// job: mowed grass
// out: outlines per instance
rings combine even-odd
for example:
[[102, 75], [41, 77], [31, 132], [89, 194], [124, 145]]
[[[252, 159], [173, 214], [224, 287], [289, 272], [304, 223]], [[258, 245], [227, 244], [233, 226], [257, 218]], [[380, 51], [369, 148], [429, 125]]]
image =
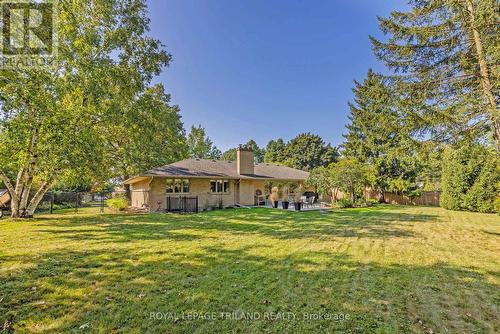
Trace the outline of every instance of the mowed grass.
[[[448, 211], [438, 208], [381, 206], [375, 208], [343, 210], [331, 213], [307, 212], [297, 213], [266, 209], [235, 209], [188, 215], [157, 214], [143, 215], [116, 215], [87, 212], [46, 215], [27, 221], [0, 220], [0, 332], [86, 333], [342, 333], [500, 333], [500, 217], [493, 215]], [[304, 313], [320, 315], [319, 319], [304, 319]]]

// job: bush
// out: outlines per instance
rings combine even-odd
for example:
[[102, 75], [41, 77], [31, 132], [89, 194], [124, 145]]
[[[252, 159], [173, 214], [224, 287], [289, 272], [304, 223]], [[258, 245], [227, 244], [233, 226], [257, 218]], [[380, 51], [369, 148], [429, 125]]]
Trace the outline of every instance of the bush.
[[465, 210], [483, 212], [495, 212], [495, 199], [497, 195], [496, 185], [500, 180], [500, 173], [497, 166], [498, 162], [494, 152], [483, 146], [475, 144], [468, 144], [456, 149], [447, 149], [444, 155], [442, 173], [442, 192], [440, 202], [441, 206], [447, 209], [456, 210]]
[[360, 198], [356, 201], [355, 206], [360, 207], [371, 207], [380, 203], [378, 201], [377, 199], [368, 199], [368, 200], [364, 198]]
[[352, 208], [353, 206], [353, 204], [351, 200], [346, 198], [343, 198], [339, 200], [338, 203], [339, 208]]
[[126, 197], [124, 196], [116, 196], [106, 201], [108, 207], [110, 207], [119, 211], [121, 211], [125, 210], [128, 206], [128, 201]]
[[370, 203], [367, 202], [365, 198], [360, 198], [356, 200], [354, 204], [355, 207], [366, 207], [370, 206]]
[[496, 213], [500, 215], [500, 197], [497, 197], [495, 200], [495, 211], [498, 212]]

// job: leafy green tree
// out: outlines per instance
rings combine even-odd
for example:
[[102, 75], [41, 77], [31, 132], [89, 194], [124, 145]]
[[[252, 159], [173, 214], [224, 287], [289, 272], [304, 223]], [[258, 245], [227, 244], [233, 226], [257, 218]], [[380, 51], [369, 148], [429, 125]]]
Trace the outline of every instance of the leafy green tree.
[[281, 138], [277, 138], [279, 139], [269, 141], [267, 145], [265, 150], [264, 161], [267, 163], [278, 163], [283, 162], [284, 158], [284, 153], [286, 146], [285, 142]]
[[362, 193], [364, 186], [368, 183], [368, 178], [366, 166], [355, 159], [351, 158], [350, 159], [344, 158], [335, 163], [333, 163], [328, 167], [330, 180], [328, 185], [338, 188], [345, 193], [350, 195], [350, 200], [354, 203], [356, 199], [356, 194]]
[[335, 183], [331, 176], [331, 171], [330, 166], [320, 166], [313, 169], [310, 173], [308, 178], [305, 183], [306, 185], [315, 187], [316, 192], [320, 194], [326, 194], [330, 195], [333, 201], [335, 201], [337, 196], [336, 195], [338, 188]]
[[51, 190], [60, 191], [72, 191], [87, 192], [92, 191], [92, 188], [95, 182], [91, 175], [83, 175], [70, 170], [71, 171], [66, 171], [59, 176], [51, 188]]
[[344, 150], [343, 154], [347, 157], [354, 158], [373, 167], [374, 188], [383, 193], [387, 191], [407, 194], [417, 189], [416, 180], [421, 167], [417, 158], [418, 152], [418, 143], [413, 139], [402, 115], [394, 100], [391, 88], [384, 77], [370, 70], [362, 83], [356, 82], [353, 90], [355, 97], [353, 103], [349, 103], [351, 113], [349, 117], [351, 123], [347, 125], [348, 133], [344, 136], [346, 140], [342, 145]]
[[449, 147], [445, 150], [443, 162], [442, 179], [442, 192], [440, 200], [441, 206], [447, 209], [456, 210], [464, 210], [484, 212], [495, 212], [494, 203], [498, 190], [496, 186], [500, 179], [499, 161], [495, 153], [483, 146], [478, 144], [463, 144], [456, 149]]
[[[170, 95], [165, 93], [163, 85], [159, 84], [146, 89], [134, 99], [121, 108], [122, 112], [112, 121], [107, 125], [108, 129], [104, 136], [109, 146], [113, 148], [109, 153], [109, 160], [113, 162], [112, 171], [112, 177], [125, 180], [145, 170], [183, 159], [187, 156], [187, 148], [185, 134], [178, 107], [169, 105]], [[130, 199], [130, 189], [128, 184], [125, 185], [126, 196]]]
[[237, 157], [237, 149], [235, 148], [231, 148], [227, 150], [222, 154], [221, 159], [222, 160], [232, 161], [236, 161]]
[[291, 167], [309, 171], [320, 166], [326, 166], [336, 161], [339, 155], [337, 149], [328, 144], [326, 144], [320, 136], [309, 133], [304, 133], [298, 135], [289, 142], [287, 144], [283, 155], [285, 164]]
[[[265, 150], [260, 148], [257, 144], [253, 139], [251, 139], [244, 145], [252, 149], [254, 153], [254, 159], [256, 163], [260, 163], [264, 161], [264, 158]], [[235, 148], [230, 148], [222, 154], [221, 159], [221, 160], [236, 161], [237, 157], [237, 149]]]
[[252, 148], [252, 149], [254, 153], [254, 159], [256, 163], [260, 163], [264, 162], [264, 160], [265, 150], [260, 148], [257, 144], [253, 139], [250, 139], [246, 144], [246, 146]]
[[493, 133], [498, 151], [500, 147], [500, 112], [498, 108], [498, 92], [494, 85], [500, 81], [500, 73], [497, 69], [500, 39], [498, 20], [498, 0], [411, 0], [409, 12], [394, 11], [388, 18], [379, 18], [380, 28], [388, 37], [384, 42], [371, 37], [376, 56], [395, 72], [395, 93], [400, 99], [408, 118], [416, 128], [431, 134], [435, 139], [455, 141], [470, 138], [483, 137], [485, 133]]
[[194, 158], [207, 159], [218, 159], [221, 157], [221, 153], [206, 134], [205, 129], [199, 124], [198, 127], [192, 126], [187, 138], [187, 143], [190, 157]]
[[[113, 148], [109, 143], [110, 124], [120, 120], [127, 121], [128, 113], [122, 109], [124, 103], [131, 101], [142, 94], [156, 75], [169, 63], [171, 57], [163, 48], [160, 42], [146, 35], [149, 23], [144, 1], [110, 0], [97, 0], [92, 2], [78, 1], [59, 1], [57, 26], [59, 45], [57, 64], [54, 68], [0, 69], [0, 176], [11, 196], [12, 217], [31, 216], [48, 189], [65, 173], [74, 173], [93, 176], [95, 180], [104, 180], [113, 174], [113, 162], [108, 159]], [[34, 196], [29, 196], [33, 189], [37, 189]]]

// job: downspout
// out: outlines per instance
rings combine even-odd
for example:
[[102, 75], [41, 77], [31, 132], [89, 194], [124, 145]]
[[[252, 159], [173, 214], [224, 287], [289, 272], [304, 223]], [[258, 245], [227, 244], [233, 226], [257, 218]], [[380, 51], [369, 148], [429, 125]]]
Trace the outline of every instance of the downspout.
[[152, 196], [151, 191], [151, 184], [154, 178], [153, 176], [150, 176], [150, 179], [148, 183], [148, 187], [147, 191], [148, 195], [148, 204], [149, 212], [151, 212], [151, 202], [150, 204]]
[[[234, 200], [236, 206], [240, 206], [240, 205], [237, 200], [237, 196], [239, 196], [239, 190], [240, 192], [239, 185], [241, 181], [241, 179], [238, 179], [237, 182], [235, 182]], [[238, 188], [237, 186], [238, 184]]]

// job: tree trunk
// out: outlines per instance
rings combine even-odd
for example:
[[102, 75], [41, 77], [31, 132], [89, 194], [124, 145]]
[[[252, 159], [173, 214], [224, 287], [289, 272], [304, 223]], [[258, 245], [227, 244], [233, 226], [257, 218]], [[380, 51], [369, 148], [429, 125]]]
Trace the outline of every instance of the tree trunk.
[[485, 58], [481, 37], [478, 30], [475, 25], [476, 24], [475, 13], [472, 1], [470, 0], [464, 0], [468, 12], [470, 16], [470, 28], [475, 47], [478, 60], [482, 86], [484, 95], [488, 101], [490, 112], [490, 118], [493, 124], [494, 132], [494, 137], [497, 148], [497, 152], [500, 152], [500, 119], [496, 101], [492, 89], [491, 81], [490, 81], [488, 65]]
[[20, 216], [23, 217], [26, 215], [26, 212], [32, 183], [32, 177], [30, 177], [30, 179], [26, 181], [28, 183], [23, 186], [22, 191], [20, 195], [19, 212]]
[[40, 188], [39, 189], [31, 200], [28, 207], [27, 207], [25, 216], [28, 217], [32, 217], [36, 209], [43, 198], [45, 194], [46, 194], [50, 187], [53, 179], [49, 179], [49, 180], [44, 181]]
[[130, 184], [124, 184], [125, 196], [127, 199], [129, 203], [130, 206], [131, 203], [131, 191]]
[[0, 176], [1, 178], [8, 190], [11, 198], [11, 217], [16, 218], [20, 217], [19, 210], [19, 205], [20, 199], [16, 190], [5, 173], [2, 171], [0, 171]]
[[332, 190], [331, 188], [332, 197], [332, 201], [333, 203], [337, 203], [338, 188], [333, 188]]
[[[8, 177], [0, 170], [0, 177], [6, 186], [9, 192], [11, 199], [11, 218], [21, 218], [32, 217], [35, 211], [43, 197], [49, 189], [52, 184], [54, 179], [54, 175], [44, 182], [43, 182], [41, 186], [29, 203], [29, 205], [22, 207], [22, 203], [28, 203], [29, 191], [22, 191], [21, 196], [20, 195], [13, 186]], [[24, 189], [28, 188], [25, 185]]]
[[18, 200], [14, 200], [11, 195], [11, 217], [14, 218], [19, 218], [21, 217], [19, 209], [19, 202]]
[[27, 214], [27, 208], [36, 165], [38, 157], [38, 150], [39, 132], [37, 128], [33, 128], [30, 143], [27, 152], [27, 160], [21, 167], [17, 175], [15, 187], [12, 184], [7, 176], [1, 171], [1, 178], [8, 188], [11, 199], [11, 216], [14, 218], [25, 217]]

